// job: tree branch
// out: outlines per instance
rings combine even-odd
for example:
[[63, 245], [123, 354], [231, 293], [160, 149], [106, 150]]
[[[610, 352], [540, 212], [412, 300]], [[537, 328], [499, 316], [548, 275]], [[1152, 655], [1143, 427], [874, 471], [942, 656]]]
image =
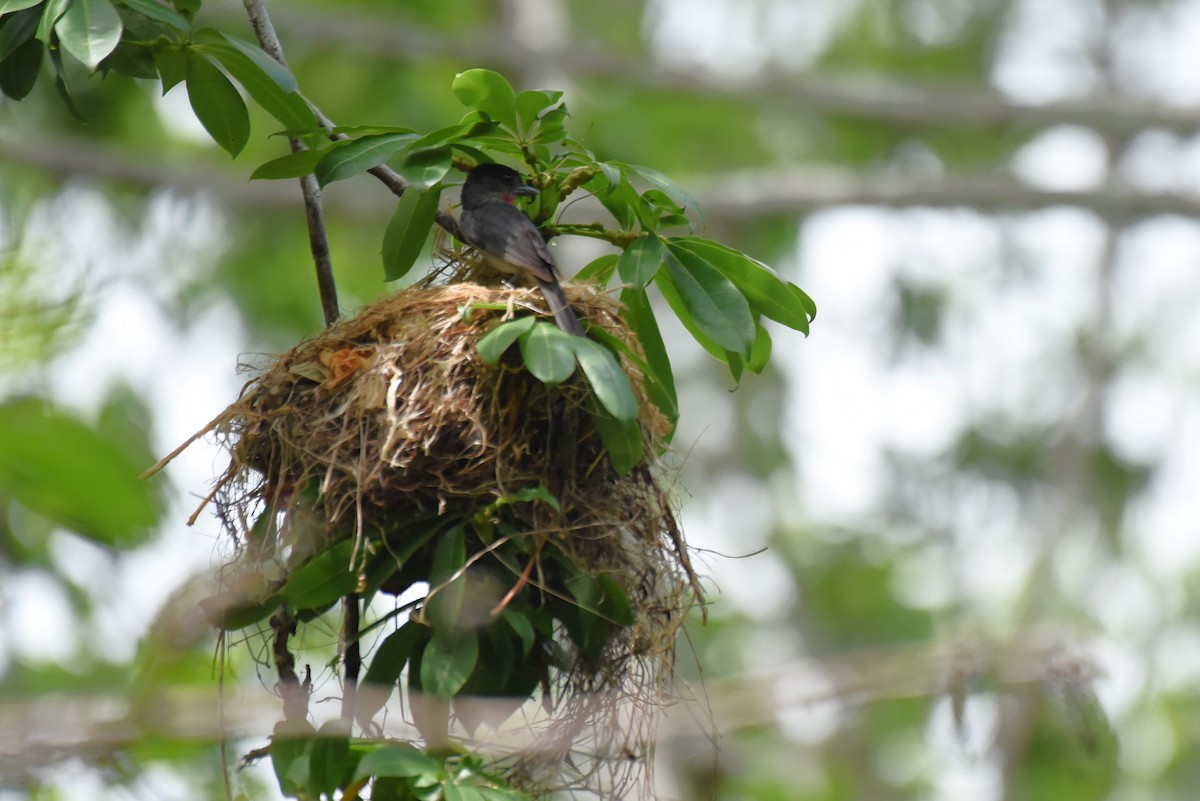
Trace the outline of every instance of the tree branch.
[[[340, 312], [322, 205], [320, 186], [315, 176], [310, 174], [299, 178], [303, 196], [310, 248], [314, 261], [320, 300], [326, 325], [330, 325], [338, 319]], [[287, 66], [281, 44], [268, 16], [265, 0], [242, 0], [245, 10], [261, 48], [283, 67]], [[289, 146], [294, 153], [308, 149], [298, 138], [289, 137]]]
[[[1127, 185], [1109, 184], [1090, 190], [1048, 190], [1031, 187], [1010, 176], [949, 174], [930, 181], [899, 174], [866, 173], [849, 170], [796, 167], [683, 177], [682, 182], [698, 200], [709, 220], [733, 222], [773, 215], [794, 215], [842, 205], [868, 205], [898, 208], [918, 206], [975, 208], [983, 212], [1028, 211], [1063, 206], [1085, 209], [1106, 217], [1132, 219], [1171, 214], [1200, 220], [1200, 197], [1179, 192], [1140, 192]], [[145, 154], [134, 156], [116, 148], [100, 145], [93, 139], [40, 137], [16, 139], [0, 138], [0, 156], [11, 165], [24, 164], [39, 168], [62, 180], [82, 175], [141, 189], [169, 187], [211, 193], [223, 202], [243, 208], [294, 208], [299, 199], [278, 181], [245, 182], [215, 168], [181, 166], [176, 162], [151, 163]], [[340, 212], [358, 219], [384, 219], [388, 213], [384, 206], [358, 190], [348, 188], [338, 196], [335, 205]], [[450, 231], [454, 217], [442, 209], [437, 222]]]
[[341, 717], [348, 722], [353, 723], [358, 681], [361, 669], [360, 624], [360, 594], [352, 593], [343, 598], [343, 658], [345, 679], [343, 689]]
[[749, 220], [775, 215], [797, 215], [826, 208], [851, 205], [909, 208], [913, 207], [968, 208], [985, 213], [1025, 212], [1065, 206], [1088, 210], [1108, 220], [1132, 220], [1160, 215], [1178, 215], [1193, 218], [1200, 217], [1200, 197], [1174, 192], [1139, 192], [1123, 184], [1107, 183], [1093, 189], [1063, 190], [1037, 188], [1005, 174], [949, 174], [930, 181], [904, 175], [797, 167], [747, 171], [697, 178], [689, 184], [708, 216], [724, 220]]

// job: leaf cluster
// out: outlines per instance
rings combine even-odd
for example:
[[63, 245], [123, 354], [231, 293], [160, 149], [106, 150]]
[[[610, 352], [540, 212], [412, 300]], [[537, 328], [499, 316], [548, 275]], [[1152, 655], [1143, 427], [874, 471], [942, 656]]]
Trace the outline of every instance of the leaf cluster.
[[[302, 95], [292, 74], [254, 45], [194, 23], [199, 0], [0, 0], [0, 91], [18, 101], [34, 87], [48, 56], [59, 93], [72, 104], [65, 58], [103, 75], [110, 71], [159, 82], [164, 92], [183, 83], [194, 113], [216, 143], [235, 158], [251, 136], [246, 96], [275, 118], [284, 134], [306, 146], [255, 168], [252, 179], [279, 179], [313, 175], [322, 186], [386, 165], [402, 178], [404, 189], [382, 239], [385, 280], [404, 279], [416, 262], [438, 217], [442, 193], [472, 166], [497, 160], [520, 166], [540, 193], [525, 209], [547, 239], [568, 234], [604, 240], [617, 250], [584, 267], [576, 278], [619, 289], [623, 321], [637, 338], [637, 349], [592, 325], [588, 337], [574, 337], [530, 316], [500, 323], [477, 344], [482, 361], [495, 365], [515, 343], [528, 373], [550, 387], [563, 382], [579, 368], [593, 392], [592, 418], [618, 473], [627, 473], [643, 460], [639, 411], [621, 357], [642, 373], [650, 401], [674, 424], [679, 412], [674, 379], [650, 295], [652, 284], [685, 329], [739, 381], [745, 370], [762, 371], [772, 350], [766, 319], [806, 334], [816, 306], [801, 289], [748, 255], [696, 234], [705, 221], [694, 198], [670, 178], [648, 167], [599, 158], [566, 131], [569, 112], [560, 91], [516, 91], [500, 74], [481, 68], [458, 73], [450, 88], [469, 111], [454, 125], [428, 132], [377, 126], [327, 127]], [[598, 662], [616, 632], [635, 623], [629, 598], [616, 576], [583, 568], [552, 539], [525, 536], [505, 507], [559, 502], [542, 486], [501, 496], [493, 505], [468, 516], [405, 521], [405, 531], [378, 533], [386, 548], [361, 556], [352, 537], [297, 555], [287, 579], [240, 591], [241, 600], [209, 599], [212, 617], [227, 631], [260, 623], [284, 604], [303, 622], [319, 616], [348, 594], [368, 602], [381, 591], [400, 593], [422, 581], [430, 588], [404, 623], [382, 641], [363, 680], [364, 687], [400, 688], [434, 700], [416, 719], [428, 743], [443, 743], [451, 711], [470, 729], [490, 719], [458, 701], [472, 694], [511, 699], [500, 720], [576, 661]], [[277, 734], [270, 750], [282, 790], [301, 797], [333, 796], [375, 776], [374, 798], [510, 799], [520, 797], [483, 773], [474, 757], [454, 754], [440, 760], [404, 746], [355, 743], [348, 720], [316, 732]], [[482, 624], [468, 612], [488, 568], [512, 587]], [[564, 224], [560, 214], [573, 195], [591, 194], [608, 215], [607, 222]], [[259, 542], [276, 540], [280, 514], [269, 505], [248, 534]], [[366, 726], [379, 707], [368, 703], [355, 712]], [[317, 515], [316, 488], [308, 489], [310, 506]]]
[[[648, 291], [652, 283], [688, 332], [739, 381], [745, 370], [760, 372], [769, 360], [772, 339], [764, 323], [767, 318], [805, 334], [817, 309], [801, 289], [748, 255], [695, 234], [704, 217], [693, 197], [664, 174], [648, 167], [600, 159], [565, 130], [570, 115], [560, 91], [515, 91], [504, 77], [487, 69], [470, 69], [455, 76], [451, 89], [469, 111], [458, 123], [425, 134], [405, 127], [357, 126], [327, 129], [300, 93], [293, 75], [256, 46], [193, 23], [199, 0], [43, 0], [0, 0], [0, 91], [19, 100], [35, 83], [45, 53], [49, 53], [61, 94], [71, 102], [62, 64], [64, 53], [91, 69], [159, 80], [164, 91], [184, 82], [193, 111], [214, 140], [234, 157], [244, 149], [250, 134], [249, 113], [236, 84], [283, 127], [283, 132], [307, 146], [257, 167], [251, 178], [276, 180], [313, 174], [322, 186], [391, 163], [406, 185], [381, 241], [385, 280], [400, 280], [412, 269], [437, 218], [442, 190], [455, 182], [453, 169], [498, 160], [522, 164], [541, 193], [526, 210], [547, 236], [572, 235], [599, 238], [622, 250], [589, 263], [577, 276], [606, 286], [618, 279], [625, 320], [641, 344], [640, 354], [600, 336], [602, 348], [566, 341], [543, 326], [498, 329], [485, 358], [498, 358], [499, 345], [519, 341], [526, 367], [550, 385], [562, 380], [580, 364], [596, 392], [595, 420], [616, 462], [626, 471], [643, 457], [628, 382], [616, 365], [616, 354], [631, 359], [647, 379], [651, 401], [673, 422], [679, 417], [674, 378]], [[611, 217], [611, 229], [600, 222], [582, 225], [557, 222], [564, 203], [579, 189], [592, 194]]]
[[[220, 628], [236, 631], [262, 622], [283, 604], [293, 610], [297, 621], [311, 621], [332, 608], [343, 596], [357, 591], [366, 605], [381, 591], [401, 596], [422, 581], [429, 585], [425, 596], [362, 629], [361, 638], [407, 614], [408, 619], [385, 636], [374, 649], [359, 689], [354, 718], [365, 731], [390, 697], [399, 690], [408, 700], [415, 722], [427, 744], [446, 745], [451, 714], [472, 733], [482, 724], [498, 726], [539, 690], [549, 693], [553, 673], [564, 674], [581, 664], [597, 666], [614, 634], [636, 622], [626, 591], [612, 574], [587, 572], [555, 539], [524, 536], [507, 511], [527, 504], [545, 504], [557, 510], [559, 502], [540, 485], [502, 497], [469, 517], [429, 517], [382, 537], [388, 546], [356, 562], [353, 539], [343, 539], [296, 567], [279, 587], [264, 581], [253, 601], [230, 605], [220, 596], [205, 603]], [[394, 773], [396, 762], [418, 753], [406, 745], [353, 744], [347, 722], [337, 721], [317, 731], [276, 733], [270, 752], [283, 791], [301, 797], [328, 795], [369, 776], [376, 777], [376, 792], [387, 798], [424, 798], [435, 784], [451, 797], [447, 782], [464, 784], [462, 798], [493, 797], [486, 791], [512, 792], [492, 783], [477, 770], [451, 770], [423, 755], [420, 773]], [[257, 522], [255, 537], [270, 535], [274, 515], [268, 511]], [[491, 610], [480, 609], [478, 598], [496, 599], [498, 585], [512, 587]], [[245, 583], [228, 597], [247, 597]], [[306, 494], [316, 502], [315, 488]]]
[[273, 766], [281, 788], [288, 795], [303, 799], [333, 798], [338, 790], [357, 792], [373, 779], [371, 798], [380, 801], [429, 801], [440, 798], [446, 801], [526, 801], [528, 795], [510, 787], [500, 778], [489, 773], [478, 756], [457, 751], [441, 754], [428, 754], [406, 744], [351, 738], [347, 721], [335, 720], [326, 723], [318, 730], [280, 734], [273, 739], [270, 750]]

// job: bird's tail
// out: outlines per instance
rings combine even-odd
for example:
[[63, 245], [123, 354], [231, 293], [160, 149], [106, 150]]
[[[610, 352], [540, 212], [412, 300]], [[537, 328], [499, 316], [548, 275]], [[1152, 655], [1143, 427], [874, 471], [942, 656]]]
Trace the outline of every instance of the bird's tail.
[[578, 318], [570, 306], [560, 285], [556, 280], [544, 281], [539, 278], [538, 283], [558, 326], [563, 330], [569, 333], [581, 336], [585, 336], [585, 331]]

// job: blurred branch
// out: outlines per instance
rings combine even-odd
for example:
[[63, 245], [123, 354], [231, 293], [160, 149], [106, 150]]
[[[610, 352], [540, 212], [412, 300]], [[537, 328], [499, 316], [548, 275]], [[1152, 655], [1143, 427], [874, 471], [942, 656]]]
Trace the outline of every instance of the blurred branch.
[[[775, 665], [760, 671], [706, 682], [704, 701], [684, 699], [661, 707], [670, 714], [660, 733], [663, 740], [704, 736], [709, 726], [726, 735], [738, 730], [778, 724], [785, 715], [816, 704], [832, 703], [852, 707], [903, 698], [931, 698], [1038, 686], [1061, 687], [1086, 696], [1096, 671], [1091, 661], [1050, 631], [1001, 642], [972, 637], [867, 648]], [[223, 718], [213, 700], [216, 688], [181, 687], [158, 690], [131, 706], [114, 695], [44, 694], [34, 698], [9, 698], [0, 703], [0, 772], [17, 767], [28, 770], [80, 757], [98, 759], [149, 736], [197, 741], [227, 738], [242, 740], [267, 737], [278, 719], [278, 708], [252, 682], [243, 694], [230, 687]], [[473, 750], [494, 754], [529, 753], [545, 748], [554, 753], [560, 745], [537, 735], [547, 721], [535, 719], [541, 704], [530, 702], [526, 726], [507, 727], [484, 738], [462, 741]], [[596, 742], [601, 755], [620, 756], [629, 744], [607, 732]], [[389, 734], [417, 735], [402, 715], [388, 715]], [[297, 695], [293, 723], [302, 724], [309, 682], [293, 688]], [[482, 710], [494, 702], [495, 710], [511, 711], [510, 700], [471, 699]], [[631, 703], [627, 696], [594, 697], [595, 703]], [[396, 696], [394, 687], [375, 689], [387, 698]]]
[[[1085, 209], [1109, 219], [1130, 219], [1168, 214], [1200, 219], [1200, 197], [1178, 193], [1139, 192], [1125, 185], [1106, 185], [1093, 190], [1049, 190], [1032, 187], [1006, 175], [951, 175], [931, 180], [891, 173], [884, 174], [800, 167], [692, 177], [682, 181], [698, 199], [711, 220], [735, 221], [774, 215], [797, 215], [825, 208], [848, 205], [868, 205], [895, 208], [919, 207], [970, 208], [985, 212], [1018, 212], [1065, 206]], [[142, 189], [169, 187], [211, 193], [223, 202], [245, 208], [294, 208], [301, 200], [280, 182], [262, 181], [247, 182], [216, 168], [180, 166], [180, 161], [152, 163], [146, 157], [99, 144], [96, 140], [44, 137], [20, 139], [0, 138], [0, 159], [40, 167], [61, 180], [84, 176]], [[359, 219], [384, 219], [392, 212], [381, 196], [377, 199], [362, 192], [359, 184], [348, 183], [331, 201], [339, 213]], [[441, 214], [454, 220], [443, 208]]]
[[891, 208], [929, 207], [940, 208], [965, 208], [990, 213], [1034, 211], [1063, 206], [1085, 209], [1107, 219], [1127, 220], [1160, 215], [1200, 216], [1200, 198], [1179, 193], [1139, 192], [1126, 185], [1107, 184], [1088, 190], [1059, 190], [1034, 187], [1005, 174], [951, 174], [931, 180], [884, 172], [861, 172], [799, 167], [730, 173], [719, 176], [698, 177], [687, 183], [709, 217], [729, 220], [754, 219], [772, 215], [801, 214], [825, 208], [850, 205], [881, 206]]
[[[599, 78], [666, 91], [695, 92], [761, 100], [778, 109], [782, 100], [802, 109], [911, 125], [947, 124], [977, 127], [1017, 127], [1042, 128], [1071, 123], [1110, 133], [1133, 132], [1155, 127], [1188, 134], [1200, 129], [1200, 108], [1172, 106], [1131, 97], [1106, 94], [1038, 104], [1019, 102], [988, 86], [907, 83], [875, 77], [767, 73], [743, 80], [732, 80], [700, 69], [676, 69], [625, 54], [608, 53], [587, 42], [565, 42], [556, 50], [538, 53], [540, 71], [561, 71], [576, 78]], [[495, 28], [469, 35], [456, 31], [452, 36], [384, 16], [339, 8], [336, 13], [292, 6], [277, 13], [277, 21], [291, 41], [317, 47], [335, 45], [396, 60], [411, 61], [447, 58], [468, 66], [490, 65], [517, 75], [528, 67], [528, 49], [512, 41], [510, 33]]]

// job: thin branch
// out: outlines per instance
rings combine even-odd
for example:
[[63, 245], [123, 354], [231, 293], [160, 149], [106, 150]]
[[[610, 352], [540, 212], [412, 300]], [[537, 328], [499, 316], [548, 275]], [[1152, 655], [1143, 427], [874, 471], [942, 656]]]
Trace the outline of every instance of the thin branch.
[[[884, 645], [813, 656], [758, 668], [754, 671], [706, 682], [707, 703], [720, 731], [727, 735], [749, 728], [777, 725], [785, 714], [828, 703], [847, 710], [886, 700], [946, 697], [965, 685], [986, 693], [1009, 692], [1034, 685], [1087, 695], [1098, 670], [1073, 631], [1021, 631], [1006, 641], [964, 635], [919, 642]], [[16, 697], [0, 700], [0, 765], [47, 766], [114, 751], [146, 737], [167, 735], [194, 740], [224, 737], [250, 739], [268, 732], [278, 712], [253, 686], [231, 688], [233, 698], [223, 718], [212, 702], [211, 687], [160, 687], [161, 705], [152, 716], [137, 708], [125, 716], [113, 718], [115, 695], [48, 694], [35, 699]], [[534, 753], [538, 743], [524, 739], [520, 725], [481, 733], [471, 744], [474, 751], [493, 754]], [[660, 734], [663, 742], [702, 734], [688, 714], [668, 719]], [[406, 730], [405, 720], [389, 719], [390, 733]], [[459, 697], [456, 701], [487, 705], [488, 699]], [[246, 754], [250, 760], [270, 755], [262, 749]], [[305, 701], [313, 686], [297, 682]], [[617, 702], [599, 695], [579, 701]], [[687, 694], [687, 687], [678, 687], [676, 698]], [[289, 718], [302, 725], [305, 717]]]
[[[397, 198], [401, 197], [408, 187], [408, 183], [402, 175], [386, 165], [379, 165], [366, 171], [378, 180]], [[351, 138], [347, 134], [334, 132], [335, 125], [331, 119], [327, 116], [311, 101], [307, 101], [310, 109], [320, 125], [330, 132], [328, 137], [335, 142]], [[462, 242], [463, 238], [456, 218], [445, 209], [439, 209], [435, 215], [435, 222], [454, 237]]]
[[341, 717], [347, 721], [353, 722], [359, 675], [361, 670], [360, 621], [360, 594], [352, 593], [343, 598], [343, 658], [345, 679], [343, 690]]
[[[330, 325], [338, 319], [340, 313], [323, 211], [320, 186], [315, 176], [310, 174], [299, 178], [304, 201], [310, 248], [313, 257], [323, 314], [326, 325]], [[283, 67], [287, 66], [282, 47], [268, 15], [265, 0], [242, 0], [245, 10], [261, 48]], [[298, 138], [290, 137], [288, 141], [292, 152], [298, 152], [308, 149]]]
[[295, 618], [286, 605], [281, 605], [269, 621], [273, 634], [273, 654], [279, 679], [276, 688], [283, 702], [284, 718], [283, 724], [297, 730], [307, 722], [309, 696], [312, 688], [311, 672], [306, 668], [305, 680], [301, 682], [296, 672], [294, 659], [288, 647], [289, 640], [295, 633], [297, 624]]

